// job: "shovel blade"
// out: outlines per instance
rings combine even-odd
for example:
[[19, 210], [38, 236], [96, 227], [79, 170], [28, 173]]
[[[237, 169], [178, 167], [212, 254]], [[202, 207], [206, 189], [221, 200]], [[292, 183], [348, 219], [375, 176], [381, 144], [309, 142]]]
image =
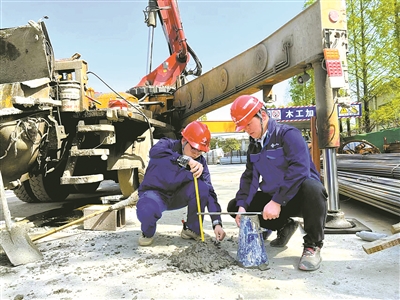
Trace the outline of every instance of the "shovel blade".
[[14, 266], [35, 262], [44, 258], [36, 246], [30, 239], [24, 227], [14, 224], [10, 230], [5, 230], [1, 231], [0, 235], [1, 239], [1, 245], [3, 249], [10, 261]]

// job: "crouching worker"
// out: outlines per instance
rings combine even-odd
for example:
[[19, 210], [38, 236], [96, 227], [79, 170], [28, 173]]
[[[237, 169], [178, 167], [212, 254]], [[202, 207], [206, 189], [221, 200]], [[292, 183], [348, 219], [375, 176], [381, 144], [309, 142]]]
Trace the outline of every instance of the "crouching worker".
[[[194, 181], [195, 176], [197, 180], [201, 211], [207, 207], [209, 212], [221, 212], [221, 208], [217, 200], [217, 196], [211, 183], [211, 179], [206, 160], [201, 154], [209, 151], [209, 146], [211, 135], [207, 125], [194, 121], [187, 125], [182, 132], [182, 139], [176, 140], [162, 137], [150, 150], [150, 160], [144, 178], [139, 187], [139, 199], [137, 205], [137, 216], [141, 224], [142, 235], [139, 239], [139, 246], [148, 246], [153, 243], [157, 221], [161, 218], [164, 211], [180, 209], [187, 206], [187, 221], [182, 225], [181, 238], [186, 239], [201, 240], [199, 218], [197, 214], [198, 210]], [[220, 215], [211, 215], [212, 223], [216, 239], [220, 241], [224, 239], [225, 233], [223, 229]]]
[[[269, 243], [271, 247], [284, 247], [299, 226], [291, 217], [302, 216], [304, 220], [304, 249], [298, 265], [299, 270], [311, 271], [316, 270], [320, 267], [321, 260], [320, 251], [323, 245], [326, 211], [327, 193], [320, 180], [320, 176], [313, 163], [306, 143], [299, 130], [291, 126], [279, 124], [268, 116], [263, 103], [253, 96], [244, 95], [237, 98], [231, 106], [231, 116], [236, 125], [237, 132], [243, 130], [250, 135], [250, 143], [248, 148], [246, 168], [240, 179], [240, 186], [235, 198], [228, 205], [228, 211], [251, 212], [263, 212], [259, 217], [261, 227], [277, 231], [277, 238]], [[240, 226], [240, 215], [234, 215], [237, 225]]]

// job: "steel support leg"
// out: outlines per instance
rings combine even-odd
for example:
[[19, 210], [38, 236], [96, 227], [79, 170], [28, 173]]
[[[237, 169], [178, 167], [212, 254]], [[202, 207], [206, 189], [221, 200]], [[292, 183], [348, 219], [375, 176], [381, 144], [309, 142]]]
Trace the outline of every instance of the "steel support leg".
[[312, 64], [314, 70], [315, 78], [316, 110], [317, 117], [318, 143], [323, 152], [323, 160], [324, 184], [328, 194], [328, 209], [326, 225], [327, 228], [349, 228], [353, 225], [344, 218], [344, 213], [340, 211], [336, 159], [336, 150], [340, 144], [340, 135], [337, 107], [334, 101], [337, 91], [330, 87], [329, 80], [326, 70], [322, 69], [322, 61], [317, 61]]

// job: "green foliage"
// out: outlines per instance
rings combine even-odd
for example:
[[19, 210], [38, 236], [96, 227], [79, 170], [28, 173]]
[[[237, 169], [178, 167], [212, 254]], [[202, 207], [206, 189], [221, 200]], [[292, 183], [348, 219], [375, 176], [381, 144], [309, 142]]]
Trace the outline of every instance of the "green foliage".
[[[400, 94], [400, 80], [399, 76], [400, 64], [400, 6], [398, 0], [346, 0], [347, 8], [348, 50], [347, 60], [348, 68], [348, 74], [351, 98], [356, 102], [362, 102], [363, 112], [363, 118], [356, 121], [358, 129], [368, 133], [377, 125], [387, 128], [399, 123], [398, 101]], [[293, 101], [290, 105], [306, 105], [315, 104], [315, 96], [313, 86], [314, 78], [311, 71], [307, 71], [313, 78], [303, 86], [297, 83], [297, 76], [289, 81], [290, 88], [289, 93]], [[391, 97], [392, 102], [374, 111], [370, 102], [378, 98]], [[313, 4], [315, 0], [305, 0], [304, 8]]]
[[224, 153], [230, 152], [231, 151], [240, 150], [241, 143], [240, 142], [240, 141], [234, 138], [220, 139], [222, 138], [212, 138], [210, 141], [210, 149], [216, 149], [218, 145], [218, 148], [222, 148]]
[[212, 150], [217, 148], [217, 144], [219, 147], [220, 139], [216, 138], [211, 138], [210, 143], [210, 149]]
[[[370, 102], [378, 97], [393, 94], [399, 94], [399, 90], [387, 90], [387, 87], [392, 85], [398, 76], [400, 64], [400, 55], [398, 38], [399, 26], [398, 14], [399, 8], [395, 0], [356, 0], [347, 2], [349, 49], [348, 59], [350, 88], [355, 100], [363, 103], [363, 127], [366, 132], [370, 132], [375, 125], [371, 122], [371, 107]], [[397, 39], [393, 37], [397, 35]]]
[[223, 144], [221, 146], [222, 150], [223, 148], [224, 153], [236, 150], [239, 150], [241, 145], [239, 141], [236, 139], [232, 138], [228, 138], [226, 139], [225, 139]]
[[315, 0], [306, 0], [304, 4], [303, 8], [307, 8], [308, 7], [317, 1]]
[[371, 117], [372, 125], [381, 127], [384, 129], [395, 128], [400, 127], [400, 98], [396, 98], [378, 108], [378, 109], [373, 111], [370, 116]]
[[298, 106], [315, 105], [316, 101], [314, 85], [314, 74], [313, 70], [308, 70], [307, 72], [310, 76], [310, 80], [302, 84], [299, 84], [296, 77], [291, 78], [289, 81], [289, 86], [292, 102], [289, 103], [288, 106]]

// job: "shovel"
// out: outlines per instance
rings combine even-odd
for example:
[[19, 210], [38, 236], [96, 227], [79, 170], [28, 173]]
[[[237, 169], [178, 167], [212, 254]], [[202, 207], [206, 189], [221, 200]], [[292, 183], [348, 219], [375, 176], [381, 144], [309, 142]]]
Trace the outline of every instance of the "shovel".
[[1, 245], [6, 254], [13, 265], [16, 266], [33, 262], [37, 261], [42, 259], [43, 257], [37, 247], [33, 244], [28, 235], [26, 231], [26, 225], [22, 226], [13, 224], [11, 219], [11, 215], [9, 210], [4, 188], [2, 176], [0, 170], [0, 195], [6, 227], [6, 230], [0, 231]]

